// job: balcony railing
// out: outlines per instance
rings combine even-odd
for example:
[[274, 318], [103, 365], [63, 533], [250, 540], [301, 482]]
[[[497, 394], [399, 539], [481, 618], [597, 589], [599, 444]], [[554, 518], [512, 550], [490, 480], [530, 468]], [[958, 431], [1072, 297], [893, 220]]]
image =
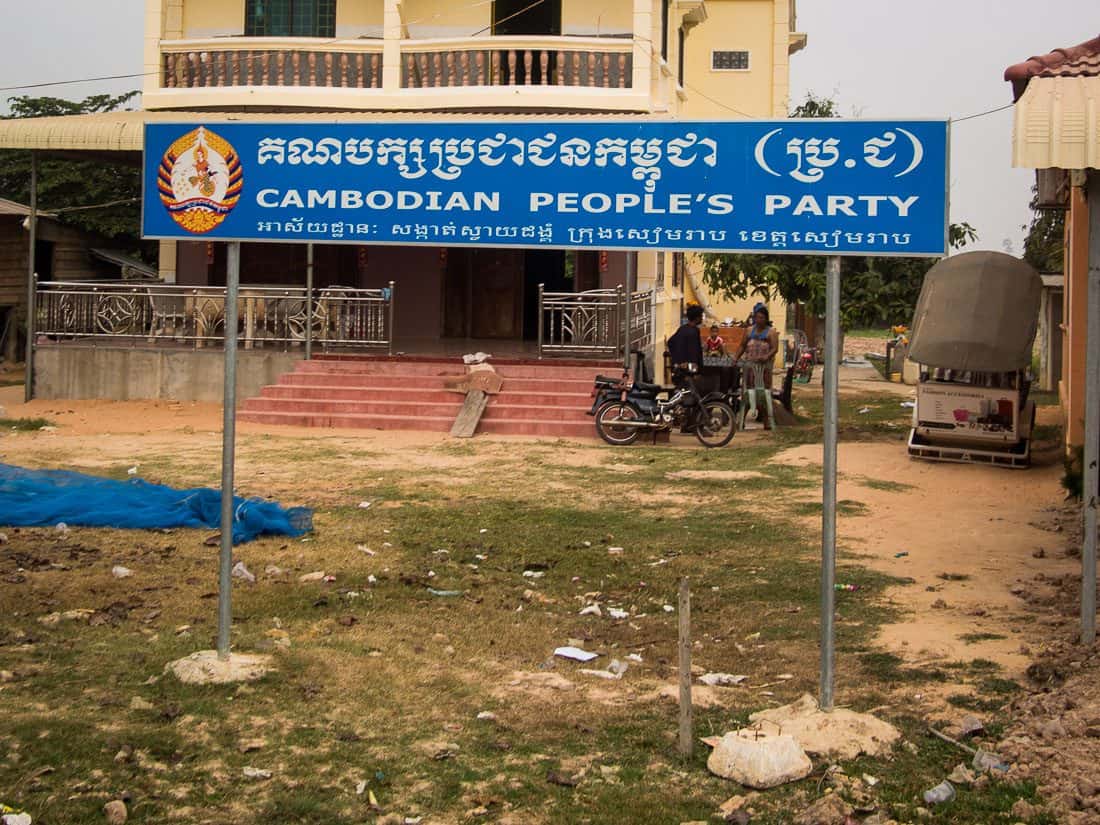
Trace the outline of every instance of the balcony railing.
[[206, 88], [247, 86], [382, 89], [382, 42], [377, 40], [365, 41], [333, 41], [302, 38], [237, 38], [230, 40], [218, 38], [209, 40], [167, 41], [161, 43], [163, 76], [162, 88]]
[[622, 358], [627, 351], [649, 349], [653, 341], [653, 291], [627, 293], [622, 287], [576, 292], [545, 292], [540, 284], [539, 289], [539, 328], [538, 347], [539, 357], [549, 355]]
[[[197, 348], [224, 341], [226, 288], [124, 283], [43, 282], [38, 284], [34, 335], [57, 340], [88, 339], [161, 345], [186, 344]], [[240, 326], [236, 333], [246, 349], [274, 345], [284, 349], [303, 345], [309, 329], [313, 343], [323, 348], [392, 348], [394, 293], [393, 284], [387, 289], [358, 289], [338, 286], [315, 290], [310, 303], [305, 288], [241, 285], [238, 300]]]
[[497, 37], [488, 41], [484, 38], [407, 41], [402, 42], [402, 88], [521, 86], [553, 86], [616, 89], [632, 88], [633, 41], [616, 38]]

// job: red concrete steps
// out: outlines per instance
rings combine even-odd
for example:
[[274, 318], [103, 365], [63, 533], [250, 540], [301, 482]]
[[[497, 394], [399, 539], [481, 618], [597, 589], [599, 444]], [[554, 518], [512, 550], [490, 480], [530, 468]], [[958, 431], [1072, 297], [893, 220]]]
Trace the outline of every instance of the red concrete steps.
[[[459, 411], [464, 397], [444, 389], [446, 380], [464, 375], [467, 368], [457, 359], [430, 359], [422, 357], [372, 357], [326, 356], [302, 363], [243, 404], [239, 419], [261, 424], [341, 428], [448, 431]], [[619, 375], [616, 364], [575, 361], [536, 362], [492, 359], [493, 366], [504, 380], [501, 393], [491, 396], [477, 433], [586, 438], [595, 437], [593, 421], [586, 413], [591, 403], [591, 391], [596, 374]]]

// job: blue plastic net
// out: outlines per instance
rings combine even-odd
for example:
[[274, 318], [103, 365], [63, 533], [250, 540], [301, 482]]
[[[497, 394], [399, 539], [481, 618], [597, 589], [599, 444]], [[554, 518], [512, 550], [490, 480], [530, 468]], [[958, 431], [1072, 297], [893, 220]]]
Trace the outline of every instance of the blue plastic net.
[[[136, 479], [122, 481], [59, 470], [30, 470], [0, 463], [0, 524], [7, 526], [53, 526], [62, 522], [71, 526], [158, 529], [184, 527], [217, 529], [220, 525], [221, 491], [205, 488], [181, 490]], [[312, 530], [312, 511], [306, 508], [285, 508], [275, 502], [234, 497], [233, 543], [247, 542], [266, 534], [300, 536]]]

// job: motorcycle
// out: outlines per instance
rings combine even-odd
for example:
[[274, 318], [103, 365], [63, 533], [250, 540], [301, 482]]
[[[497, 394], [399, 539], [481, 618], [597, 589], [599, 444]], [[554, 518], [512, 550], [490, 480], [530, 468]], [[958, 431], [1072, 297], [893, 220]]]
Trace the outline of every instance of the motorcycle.
[[[697, 388], [694, 370], [679, 370], [675, 375], [681, 385], [670, 387], [654, 384], [639, 378], [630, 383], [626, 374], [621, 378], [598, 376], [593, 390], [594, 402], [588, 414], [594, 415], [597, 432], [604, 441], [613, 445], [627, 445], [635, 442], [643, 431], [671, 430], [678, 427], [683, 431], [692, 431], [705, 447], [721, 447], [729, 443], [736, 433], [736, 406], [727, 399], [730, 394], [712, 393], [702, 396]], [[640, 363], [637, 374], [645, 376], [644, 364]], [[658, 395], [668, 393], [668, 400], [660, 400]]]

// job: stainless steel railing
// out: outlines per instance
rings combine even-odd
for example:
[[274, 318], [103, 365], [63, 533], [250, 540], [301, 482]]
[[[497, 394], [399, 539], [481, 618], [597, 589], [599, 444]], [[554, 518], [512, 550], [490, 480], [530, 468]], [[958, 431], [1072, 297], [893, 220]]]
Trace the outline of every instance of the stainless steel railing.
[[650, 348], [653, 341], [653, 291], [627, 293], [623, 287], [576, 292], [545, 292], [544, 285], [539, 284], [539, 318], [538, 353], [540, 358], [549, 355], [620, 358], [629, 350]]
[[[169, 345], [184, 344], [199, 347], [222, 342], [225, 331], [226, 288], [152, 284], [85, 282], [42, 282], [38, 284], [34, 335], [58, 340], [101, 339]], [[236, 333], [245, 348], [276, 346], [286, 349], [304, 344], [309, 328], [314, 342], [324, 348], [393, 348], [394, 283], [383, 289], [329, 287], [308, 293], [304, 287], [241, 286], [237, 303], [240, 322]]]

